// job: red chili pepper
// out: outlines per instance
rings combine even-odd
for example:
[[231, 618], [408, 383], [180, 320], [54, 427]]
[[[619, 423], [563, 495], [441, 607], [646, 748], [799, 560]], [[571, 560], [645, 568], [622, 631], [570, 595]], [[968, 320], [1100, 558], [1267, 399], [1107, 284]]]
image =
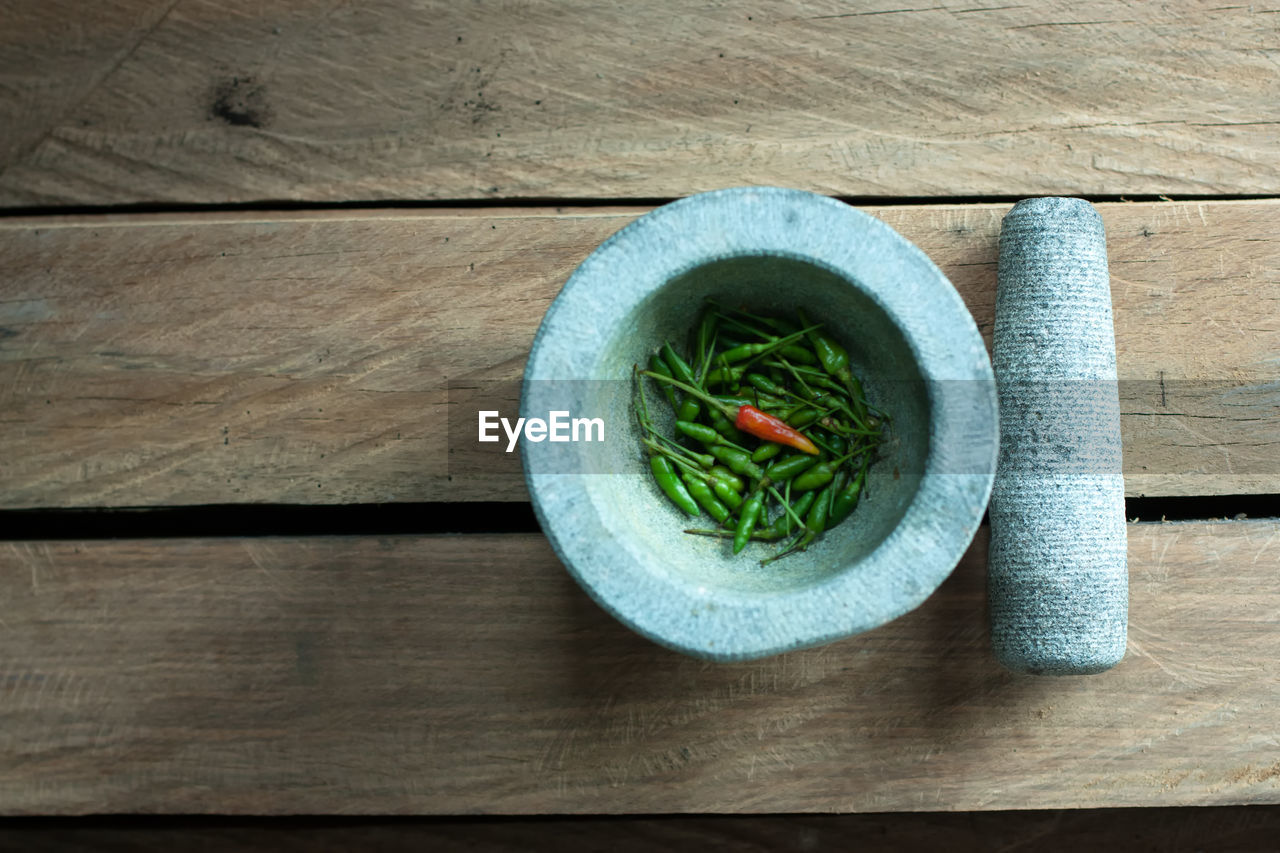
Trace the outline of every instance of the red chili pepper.
[[663, 384], [676, 387], [702, 400], [713, 408], [734, 419], [734, 426], [740, 430], [761, 439], [789, 446], [811, 455], [819, 455], [819, 449], [809, 438], [780, 419], [766, 413], [751, 405], [731, 406], [695, 387], [665, 375], [646, 370], [639, 373]]
[[789, 446], [812, 455], [817, 455], [820, 451], [807, 437], [781, 420], [750, 405], [741, 405], [738, 410], [734, 425], [739, 429], [758, 438]]

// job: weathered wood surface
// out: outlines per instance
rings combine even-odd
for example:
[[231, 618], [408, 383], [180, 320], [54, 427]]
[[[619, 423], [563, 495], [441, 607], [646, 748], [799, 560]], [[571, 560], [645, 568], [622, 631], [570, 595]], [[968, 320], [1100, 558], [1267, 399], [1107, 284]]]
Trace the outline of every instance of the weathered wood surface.
[[262, 199], [657, 198], [746, 183], [770, 183], [859, 197], [1073, 194], [1259, 194], [1280, 192], [1280, 101], [1275, 98], [1278, 43], [1274, 9], [1248, 4], [1138, 4], [1084, 0], [1021, 4], [916, 4], [792, 0], [749, 8], [722, 4], [545, 2], [501, 4], [381, 0], [351, 4], [312, 0], [275, 6], [244, 0], [126, 0], [89, 4], [61, 0], [11, 0], [0, 29], [0, 205], [107, 204], [138, 201], [219, 202]]
[[[398, 501], [526, 499], [519, 476], [448, 478], [447, 381], [519, 377], [538, 322], [569, 273], [600, 241], [633, 218], [635, 211], [533, 209], [415, 213], [199, 214], [0, 221], [0, 441], [0, 506], [134, 506], [242, 502], [352, 503]], [[1280, 493], [1280, 207], [1277, 202], [1102, 204], [1109, 232], [1124, 413], [1125, 464], [1130, 495]], [[985, 332], [992, 326], [997, 230], [1006, 205], [868, 208], [927, 251], [956, 284]]]
[[538, 536], [166, 540], [12, 543], [0, 547], [5, 659], [0, 696], [0, 812], [424, 813], [905, 811], [1280, 802], [1280, 667], [1275, 628], [1280, 619], [1280, 522], [1131, 524], [1131, 642], [1128, 657], [1108, 674], [1070, 679], [1013, 676], [991, 658], [983, 615], [985, 535], [981, 534], [953, 577], [917, 611], [868, 634], [820, 648], [737, 665], [708, 664], [664, 650], [625, 629], [586, 599]]
[[243, 853], [347, 853], [351, 850], [501, 852], [582, 850], [633, 853], [718, 850], [734, 853], [796, 853], [855, 848], [862, 853], [934, 853], [941, 848], [953, 853], [1076, 853], [1083, 849], [1130, 849], [1153, 853], [1185, 853], [1189, 850], [1273, 853], [1280, 828], [1280, 807], [1228, 806], [1172, 808], [1041, 810], [966, 813], [806, 814], [756, 816], [682, 815], [631, 817], [379, 818], [314, 818], [157, 817], [57, 819], [12, 822], [0, 827], [0, 850], [18, 853], [63, 853], [83, 850], [98, 853], [165, 853], [175, 849]]

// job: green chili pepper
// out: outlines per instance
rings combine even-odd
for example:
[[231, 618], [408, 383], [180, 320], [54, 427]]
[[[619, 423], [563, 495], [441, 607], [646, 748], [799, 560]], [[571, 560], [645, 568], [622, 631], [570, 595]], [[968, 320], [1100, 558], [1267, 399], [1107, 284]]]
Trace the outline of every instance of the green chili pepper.
[[820, 463], [797, 477], [792, 482], [792, 487], [798, 491], [810, 491], [826, 485], [833, 480], [835, 473], [832, 461]]
[[791, 507], [791, 513], [783, 511], [768, 528], [774, 532], [778, 538], [789, 535], [794, 527], [796, 527], [792, 514], [803, 518], [818, 493], [810, 491], [801, 496]]
[[[756, 480], [760, 479], [765, 475], [760, 467], [751, 462], [750, 455], [742, 450], [722, 445], [718, 445], [710, 448], [711, 455], [723, 463], [734, 473]], [[809, 459], [816, 459], [810, 455]]]
[[820, 462], [794, 478], [791, 482], [792, 488], [798, 491], [806, 491], [820, 488], [832, 482], [836, 472], [847, 460], [861, 451], [855, 451], [840, 458]]
[[841, 522], [851, 514], [858, 505], [863, 488], [867, 466], [865, 462], [863, 466], [838, 492], [833, 500], [828, 522], [831, 527]]
[[787, 393], [783, 387], [769, 378], [759, 373], [750, 373], [745, 376], [746, 381], [757, 389], [766, 393], [780, 397]]
[[[837, 470], [835, 475], [829, 486], [831, 493], [831, 506], [828, 511], [827, 525], [827, 529], [834, 527], [836, 523], [832, 519], [831, 513], [834, 509], [836, 499], [847, 484], [849, 479], [849, 473], [846, 467], [842, 466]], [[806, 494], [813, 494], [817, 492], [806, 492]]]
[[758, 463], [770, 460], [777, 456], [781, 451], [783, 446], [779, 444], [770, 442], [766, 442], [756, 449], [751, 456], [751, 461]]
[[[846, 385], [851, 396], [855, 417], [859, 420], [864, 419], [866, 414], [865, 400], [859, 380], [853, 376], [850, 366], [849, 356], [846, 350], [820, 329], [808, 330], [808, 337], [818, 357], [818, 361], [826, 372]], [[797, 313], [802, 322], [806, 322], [803, 310], [798, 308]]]
[[690, 451], [689, 456], [701, 467], [705, 469], [709, 469], [714, 466], [716, 461], [715, 457], [709, 454], [703, 454]]
[[812, 389], [808, 389], [808, 394], [802, 391], [802, 395], [813, 405], [822, 408], [847, 407], [846, 400], [829, 390], [816, 391]]
[[737, 492], [741, 492], [745, 486], [744, 481], [733, 472], [723, 465], [714, 465], [708, 473], [723, 481]]
[[749, 396], [741, 395], [716, 395], [715, 399], [727, 405], [735, 406], [750, 405], [763, 409], [769, 409], [788, 406], [788, 401], [782, 397], [766, 394], [757, 393]]
[[705, 385], [708, 387], [725, 384], [735, 385], [739, 383], [745, 371], [745, 367], [740, 366], [736, 367], [718, 367], [707, 372]]
[[750, 538], [756, 526], [763, 507], [764, 495], [763, 491], [756, 491], [744, 503], [740, 510], [739, 521], [735, 529], [733, 540], [733, 554], [741, 553]]
[[806, 454], [792, 454], [771, 463], [764, 471], [763, 480], [769, 483], [784, 482], [793, 478], [815, 465], [818, 461], [818, 457]]
[[[690, 367], [674, 350], [669, 343], [664, 343], [661, 352], [662, 357], [669, 367], [669, 374], [688, 385], [695, 387], [699, 386]], [[677, 413], [678, 420], [694, 421], [701, 410], [701, 404], [696, 397], [686, 394], [680, 403]]]
[[770, 345], [763, 343], [755, 343], [753, 344], [743, 344], [725, 351], [720, 354], [716, 357], [730, 363], [744, 360], [764, 353], [770, 350]]
[[725, 438], [713, 428], [704, 424], [677, 420], [674, 425], [678, 431], [708, 446], [720, 444], [732, 446], [737, 446]]
[[794, 362], [798, 362], [804, 364], [815, 364], [817, 360], [814, 355], [802, 347], [797, 345], [787, 345], [780, 348], [778, 351], [780, 355]]
[[[822, 367], [831, 375], [843, 381], [850, 370], [850, 362], [848, 352], [821, 329], [810, 329], [807, 333], [807, 337], [814, 350]], [[808, 322], [802, 309], [797, 309], [797, 315], [804, 324], [808, 327]]]
[[867, 404], [862, 386], [860, 381], [857, 377], [850, 374], [848, 382], [849, 391], [851, 395], [855, 414], [860, 420], [865, 419], [867, 412]]
[[701, 514], [696, 502], [678, 476], [672, 463], [667, 457], [660, 455], [654, 455], [650, 457], [651, 470], [659, 486], [672, 502], [689, 515], [695, 518]]
[[711, 478], [709, 482], [713, 492], [718, 499], [730, 508], [730, 510], [736, 511], [741, 505], [743, 501], [740, 491], [732, 488], [726, 481], [716, 478]]
[[807, 531], [815, 537], [826, 530], [832, 499], [832, 492], [831, 488], [824, 488], [818, 495], [805, 519]]
[[707, 413], [713, 429], [735, 446], [739, 445], [747, 438], [734, 424], [730, 419], [717, 409], [711, 408]]
[[793, 334], [761, 343], [742, 344], [719, 353], [716, 357], [717, 363], [724, 365], [757, 358], [793, 345], [800, 339], [807, 330], [802, 330]]
[[677, 418], [681, 420], [692, 420], [697, 418], [701, 410], [701, 403], [694, 397], [686, 395], [681, 401], [676, 413]]
[[708, 484], [717, 498], [725, 504], [732, 510], [736, 510], [741, 504], [743, 499], [741, 495], [742, 481], [726, 469], [719, 466], [712, 470], [703, 470], [673, 457], [672, 461], [681, 468], [682, 472], [699, 479]]
[[789, 425], [798, 429], [808, 426], [818, 421], [823, 415], [823, 411], [806, 405], [804, 408], [784, 419]]
[[836, 433], [828, 432], [824, 432], [816, 436], [824, 441], [829, 447], [835, 455], [843, 455], [850, 449], [847, 440]]
[[722, 523], [730, 517], [730, 510], [715, 495], [708, 483], [691, 474], [686, 472], [681, 477], [685, 484], [689, 493], [700, 506], [708, 512], [717, 522]]
[[[662, 359], [657, 354], [653, 354], [649, 361], [649, 370], [669, 378], [673, 378], [670, 370]], [[675, 390], [671, 386], [664, 383], [656, 383], [670, 404], [673, 410], [678, 412], [680, 406], [676, 396]]]
[[778, 554], [761, 561], [761, 565], [765, 565], [795, 552], [804, 550], [827, 528], [827, 519], [831, 503], [831, 488], [827, 487], [818, 493], [805, 518], [805, 526], [803, 531], [790, 546]]
[[669, 343], [664, 343], [660, 351], [662, 357], [670, 368], [671, 374], [677, 379], [686, 384], [696, 386], [698, 385], [691, 368], [674, 350]]
[[681, 420], [676, 420], [675, 427], [678, 431], [707, 445], [713, 445], [721, 443], [723, 439], [714, 429], [707, 425]]

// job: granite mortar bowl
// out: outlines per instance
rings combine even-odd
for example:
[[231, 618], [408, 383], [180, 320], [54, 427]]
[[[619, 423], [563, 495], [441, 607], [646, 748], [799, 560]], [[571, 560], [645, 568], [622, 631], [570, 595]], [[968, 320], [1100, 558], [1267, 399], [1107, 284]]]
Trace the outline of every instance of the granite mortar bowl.
[[[694, 195], [645, 214], [604, 242], [574, 272], [546, 314], [527, 360], [520, 415], [541, 418], [557, 409], [605, 420], [605, 443], [520, 442], [526, 480], [536, 514], [556, 553], [584, 591], [621, 622], [664, 646], [708, 660], [746, 660], [824, 643], [874, 628], [915, 608], [950, 574], [975, 534], [991, 491], [998, 440], [996, 397], [990, 362], [975, 323], [951, 283], [921, 251], [879, 220], [825, 196], [779, 188], [740, 188]], [[632, 409], [632, 370], [665, 341], [683, 344], [707, 297], [755, 312], [789, 316], [800, 306], [845, 345], [871, 402], [891, 417], [890, 435], [868, 477], [866, 494], [854, 514], [808, 549], [762, 568], [758, 561], [776, 546], [755, 544], [735, 557], [725, 541], [682, 534], [692, 522], [667, 501], [650, 476]], [[655, 421], [670, 417], [665, 401], [650, 391]]]

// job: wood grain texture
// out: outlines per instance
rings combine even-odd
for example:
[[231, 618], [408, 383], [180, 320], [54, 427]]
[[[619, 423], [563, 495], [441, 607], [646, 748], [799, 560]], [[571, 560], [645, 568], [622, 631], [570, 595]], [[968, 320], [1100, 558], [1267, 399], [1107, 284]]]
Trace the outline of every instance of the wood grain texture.
[[0, 551], [5, 660], [0, 697], [0, 811], [5, 813], [160, 812], [296, 813], [871, 812], [1280, 802], [1280, 717], [1273, 699], [1280, 682], [1275, 626], [1280, 619], [1280, 521], [1130, 525], [1131, 639], [1128, 657], [1108, 674], [1070, 679], [1014, 676], [991, 658], [983, 616], [984, 533], [949, 581], [917, 611], [861, 637], [753, 663], [711, 665], [661, 649], [622, 627], [585, 598], [539, 536], [156, 540], [6, 544]]
[[546, 2], [510, 4], [385, 0], [351, 4], [312, 0], [271, 7], [248, 0], [119, 0], [104, 4], [15, 0], [6, 4], [0, 47], [0, 205], [424, 198], [656, 198], [746, 183], [769, 183], [859, 197], [1073, 194], [1255, 194], [1280, 192], [1280, 109], [1275, 94], [1277, 43], [1273, 9], [1244, 4], [1073, 2], [974, 5], [795, 0], [750, 8], [723, 4]]
[[[239, 502], [345, 503], [448, 500], [525, 500], [515, 458], [506, 474], [449, 477], [447, 382], [517, 379], [544, 310], [575, 266], [603, 239], [636, 216], [634, 211], [533, 209], [483, 212], [163, 215], [22, 220], [0, 222], [0, 438], [9, 451], [0, 458], [0, 505], [8, 507], [170, 505]], [[1150, 495], [1280, 493], [1280, 247], [1280, 202], [1102, 204], [1110, 239], [1128, 493]], [[955, 284], [987, 335], [993, 319], [996, 243], [1003, 205], [868, 208], [928, 252]], [[477, 448], [470, 426], [461, 441]]]
[[351, 850], [500, 852], [581, 850], [647, 853], [654, 850], [753, 853], [847, 849], [855, 845], [859, 853], [933, 853], [941, 848], [956, 853], [1075, 853], [1082, 849], [1130, 849], [1153, 853], [1184, 853], [1189, 850], [1273, 853], [1280, 828], [1280, 807], [1231, 806], [1174, 808], [1039, 810], [995, 812], [737, 816], [671, 815], [649, 817], [357, 818], [247, 818], [157, 817], [11, 820], [0, 828], [0, 851], [20, 853], [163, 853], [179, 848], [199, 853], [296, 853], [346, 853]]

